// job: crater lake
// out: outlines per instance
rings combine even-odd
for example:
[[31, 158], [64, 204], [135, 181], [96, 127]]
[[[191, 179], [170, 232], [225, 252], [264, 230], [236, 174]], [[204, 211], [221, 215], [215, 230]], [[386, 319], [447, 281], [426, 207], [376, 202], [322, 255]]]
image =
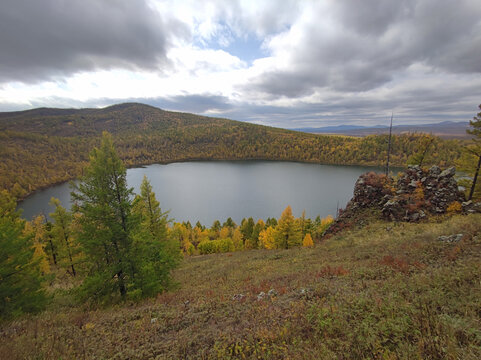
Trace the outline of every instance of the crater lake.
[[[156, 164], [127, 170], [127, 181], [137, 194], [144, 175], [148, 177], [163, 211], [169, 211], [169, 217], [177, 222], [188, 221], [192, 223], [199, 221], [204, 225], [209, 226], [216, 220], [223, 222], [230, 216], [237, 224], [244, 218], [252, 217], [256, 220], [260, 218], [265, 220], [269, 217], [279, 218], [286, 206], [290, 205], [298, 218], [305, 209], [306, 216], [313, 219], [318, 215], [325, 217], [329, 215], [335, 216], [337, 208], [343, 208], [352, 196], [354, 183], [360, 175], [369, 171], [381, 172], [382, 168], [355, 166], [339, 166], [277, 161], [198, 161], [166, 164]], [[71, 208], [70, 194], [71, 190], [69, 183], [63, 183], [35, 193], [20, 202], [18, 207], [23, 210], [23, 217], [29, 219], [38, 214], [47, 215], [55, 209], [48, 204], [52, 196], [58, 198], [64, 207]]]

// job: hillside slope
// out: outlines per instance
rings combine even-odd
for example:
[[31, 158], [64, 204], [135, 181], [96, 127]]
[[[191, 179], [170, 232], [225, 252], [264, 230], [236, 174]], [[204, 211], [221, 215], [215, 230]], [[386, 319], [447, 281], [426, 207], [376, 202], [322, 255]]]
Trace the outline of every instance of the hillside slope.
[[[88, 153], [99, 141], [102, 130], [113, 133], [116, 146], [121, 157], [127, 166], [136, 166], [154, 163], [194, 160], [238, 160], [255, 159], [297, 161], [330, 164], [355, 165], [382, 165], [385, 161], [387, 150], [387, 139], [385, 135], [360, 138], [309, 134], [224, 119], [199, 116], [192, 114], [165, 111], [151, 106], [133, 103], [126, 103], [99, 109], [48, 109], [44, 108], [18, 112], [0, 113], [0, 189], [10, 189], [17, 197], [22, 197], [38, 189], [78, 177], [88, 158]], [[392, 165], [404, 166], [408, 158], [422, 147], [422, 135], [395, 136], [393, 142]], [[456, 140], [442, 140], [437, 138], [432, 146], [431, 159], [425, 160], [444, 166], [454, 163], [460, 153], [460, 142]]]
[[[71, 306], [67, 296], [58, 296], [51, 309], [33, 318], [25, 318], [0, 326], [0, 358], [9, 359], [41, 358], [50, 359], [85, 358], [141, 359], [145, 358], [188, 359], [242, 358], [269, 359], [289, 358], [294, 359], [479, 359], [481, 355], [481, 214], [448, 218], [433, 218], [431, 223], [414, 224], [381, 222], [369, 222], [363, 227], [340, 233], [311, 249], [297, 248], [286, 250], [257, 250], [186, 258], [182, 266], [174, 274], [179, 289], [138, 304], [127, 304], [103, 310], [90, 310]], [[440, 235], [463, 234], [461, 240], [453, 242], [439, 240]]]

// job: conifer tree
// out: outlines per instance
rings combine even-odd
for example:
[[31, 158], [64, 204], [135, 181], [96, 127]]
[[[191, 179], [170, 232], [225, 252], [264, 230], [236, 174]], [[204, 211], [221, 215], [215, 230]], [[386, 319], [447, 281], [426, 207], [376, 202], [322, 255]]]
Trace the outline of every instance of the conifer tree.
[[52, 224], [50, 232], [52, 239], [52, 246], [56, 249], [59, 265], [66, 269], [68, 273], [73, 276], [77, 276], [77, 271], [75, 267], [75, 263], [74, 259], [78, 255], [79, 251], [73, 238], [71, 229], [72, 223], [72, 214], [63, 207], [58, 199], [52, 197], [50, 203], [55, 207], [55, 211], [49, 214], [54, 221]]
[[42, 274], [50, 274], [50, 266], [47, 255], [45, 251], [46, 247], [47, 238], [45, 222], [45, 218], [42, 214], [34, 217], [31, 221], [27, 221], [25, 224], [24, 232], [32, 236], [34, 253], [33, 257], [34, 261], [38, 261], [39, 267]]
[[244, 247], [248, 248], [248, 243], [247, 245], [248, 240], [252, 238], [252, 234], [254, 229], [255, 224], [253, 219], [254, 218], [250, 217], [247, 219], [243, 219], [241, 223], [240, 230], [243, 236], [243, 243]]
[[226, 221], [224, 222], [222, 226], [225, 227], [227, 227], [233, 229], [237, 227], [236, 223], [233, 221], [231, 217], [228, 217]]
[[74, 186], [74, 190], [71, 195], [74, 201], [74, 210], [80, 214], [78, 220], [80, 227], [78, 239], [89, 262], [89, 274], [85, 280], [83, 286], [86, 296], [107, 297], [117, 290], [122, 298], [127, 294], [128, 284], [135, 276], [130, 265], [129, 258], [132, 246], [132, 230], [135, 226], [131, 214], [131, 198], [133, 190], [127, 187], [125, 167], [115, 151], [111, 135], [104, 131], [100, 147], [93, 150], [90, 155], [90, 161], [79, 184]]
[[168, 287], [170, 280], [169, 276], [170, 270], [176, 266], [181, 259], [180, 242], [173, 238], [168, 237], [167, 220], [167, 213], [163, 213], [152, 189], [152, 186], [145, 175], [140, 188], [142, 192], [134, 198], [132, 216], [137, 217], [139, 225], [133, 236], [133, 244], [131, 253], [129, 260], [135, 270], [135, 287], [140, 291], [142, 296], [151, 296], [161, 292]]
[[303, 247], [313, 247], [314, 245], [312, 238], [310, 234], [311, 233], [307, 233], [304, 238], [303, 243]]
[[16, 200], [5, 190], [0, 191], [0, 247], [2, 251], [0, 253], [0, 319], [8, 318], [26, 312], [35, 312], [40, 310], [45, 306], [47, 299], [44, 291], [42, 288], [42, 282], [43, 278], [40, 272], [39, 265], [39, 260], [35, 261], [33, 256], [34, 252], [32, 236], [24, 231], [25, 225], [25, 221], [20, 218], [20, 214], [15, 210], [16, 206]]
[[287, 249], [293, 247], [301, 245], [302, 241], [302, 233], [299, 226], [299, 222], [293, 216], [291, 207], [288, 205], [281, 215], [277, 225], [275, 235], [275, 239], [276, 247], [281, 248]]
[[259, 235], [259, 241], [262, 247], [266, 249], [274, 249], [276, 245], [275, 244], [275, 231], [273, 227], [269, 226], [266, 229], [261, 231]]

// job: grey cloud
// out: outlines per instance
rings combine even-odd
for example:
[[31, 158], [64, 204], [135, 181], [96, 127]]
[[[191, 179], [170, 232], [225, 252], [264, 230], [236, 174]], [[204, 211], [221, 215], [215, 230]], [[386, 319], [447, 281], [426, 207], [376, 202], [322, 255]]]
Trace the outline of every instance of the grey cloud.
[[99, 69], [124, 68], [136, 68], [157, 69], [160, 63], [166, 63], [166, 53], [172, 36], [183, 36], [187, 30], [179, 22], [163, 20], [160, 15], [143, 1], [117, 0], [41, 0], [3, 0], [0, 13], [0, 82], [13, 81], [31, 82], [63, 76], [80, 71]]
[[[298, 102], [290, 107], [267, 105], [261, 105], [245, 102], [235, 102], [223, 96], [208, 94], [201, 94], [156, 98], [96, 99], [85, 102], [64, 98], [53, 97], [33, 100], [28, 108], [43, 107], [79, 108], [84, 107], [102, 107], [124, 102], [140, 102], [167, 110], [189, 112], [212, 116], [211, 110], [216, 110], [217, 116], [237, 120], [285, 128], [316, 127], [341, 124], [371, 125], [388, 124], [391, 111], [394, 111], [396, 124], [413, 124], [438, 122], [446, 120], [457, 121], [468, 121], [477, 111], [477, 105], [481, 100], [478, 96], [481, 80], [464, 84], [460, 81], [447, 87], [434, 88], [428, 83], [423, 87], [406, 89], [394, 88], [386, 96], [359, 96], [355, 94], [335, 93], [325, 97], [324, 101], [317, 103]], [[26, 110], [17, 104], [0, 103], [0, 111], [9, 111]]]
[[232, 105], [227, 97], [217, 95], [203, 94], [196, 94], [194, 95], [182, 95], [162, 98], [142, 99], [136, 99], [135, 101], [144, 102], [163, 109], [175, 111], [190, 112], [200, 114], [215, 110], [216, 111], [226, 111], [232, 108]]
[[367, 2], [350, 0], [335, 2], [334, 11], [337, 29], [331, 32], [324, 32], [322, 23], [324, 14], [319, 9], [317, 18], [302, 28], [301, 41], [297, 44], [284, 44], [292, 47], [288, 69], [274, 69], [258, 77], [242, 89], [257, 91], [269, 95], [297, 98], [314, 92], [318, 89], [324, 87], [339, 91], [348, 91], [361, 92], [368, 91], [393, 80], [394, 75], [404, 71], [413, 63], [422, 63], [437, 71], [448, 73], [472, 73], [479, 76], [481, 70], [481, 2], [472, 0], [451, 1], [447, 0], [409, 0], [389, 2], [382, 2], [371, 0]]

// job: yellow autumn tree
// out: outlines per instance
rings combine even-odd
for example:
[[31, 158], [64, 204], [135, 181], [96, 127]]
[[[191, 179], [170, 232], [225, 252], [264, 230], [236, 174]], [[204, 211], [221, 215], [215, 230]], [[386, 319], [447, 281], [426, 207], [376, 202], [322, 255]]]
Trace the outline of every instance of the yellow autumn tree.
[[313, 247], [314, 245], [312, 238], [310, 234], [311, 233], [307, 233], [304, 238], [303, 243], [303, 247]]
[[222, 227], [219, 233], [219, 238], [222, 239], [229, 238], [231, 234], [231, 229], [229, 227], [223, 226], [225, 227]]
[[328, 216], [322, 219], [318, 230], [319, 234], [321, 234], [322, 235], [334, 221], [334, 218], [330, 215], [328, 215]]
[[275, 238], [276, 247], [286, 249], [293, 247], [298, 246], [302, 244], [302, 234], [300, 228], [299, 223], [292, 214], [292, 209], [288, 205], [281, 215], [276, 229], [274, 238]]
[[26, 235], [32, 236], [33, 240], [33, 249], [34, 247], [33, 261], [38, 262], [40, 271], [44, 274], [50, 273], [50, 265], [48, 261], [48, 258], [45, 252], [45, 243], [46, 233], [44, 223], [44, 217], [40, 215], [32, 219], [32, 221], [25, 223], [25, 228], [24, 230]]
[[236, 251], [245, 249], [244, 248], [243, 243], [243, 238], [242, 233], [239, 226], [237, 226], [234, 230], [232, 235], [232, 239]]
[[269, 226], [264, 230], [261, 231], [259, 235], [259, 241], [261, 245], [262, 248], [269, 249], [274, 249], [275, 247], [275, 239], [274, 237], [275, 231], [273, 227]]

